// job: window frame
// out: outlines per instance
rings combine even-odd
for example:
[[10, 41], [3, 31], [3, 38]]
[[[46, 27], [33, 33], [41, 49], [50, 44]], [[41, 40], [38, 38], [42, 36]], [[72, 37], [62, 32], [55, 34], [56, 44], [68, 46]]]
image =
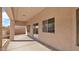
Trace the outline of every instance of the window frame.
[[[55, 33], [55, 18], [54, 17], [47, 20], [44, 20], [42, 23], [42, 27], [43, 25], [42, 30], [43, 32], [54, 33]], [[49, 27], [50, 23], [52, 23], [51, 30], [52, 30], [51, 32], [49, 28], [51, 27]], [[52, 22], [50, 22], [51, 20]], [[48, 26], [45, 26], [46, 25]], [[52, 27], [53, 27], [53, 28], [52, 29]]]

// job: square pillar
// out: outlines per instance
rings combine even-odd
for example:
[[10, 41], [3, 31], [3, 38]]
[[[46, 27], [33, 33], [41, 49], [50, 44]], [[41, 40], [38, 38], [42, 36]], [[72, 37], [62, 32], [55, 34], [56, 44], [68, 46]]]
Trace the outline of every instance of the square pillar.
[[15, 30], [15, 24], [14, 20], [10, 20], [10, 40], [14, 40]]

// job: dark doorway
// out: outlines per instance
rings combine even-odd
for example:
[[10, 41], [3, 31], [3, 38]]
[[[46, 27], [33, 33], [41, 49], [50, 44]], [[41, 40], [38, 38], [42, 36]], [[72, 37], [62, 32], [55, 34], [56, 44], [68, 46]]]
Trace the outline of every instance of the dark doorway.
[[76, 23], [77, 27], [77, 33], [76, 31], [77, 35], [77, 46], [79, 46], [79, 7], [76, 11], [76, 21], [77, 25]]
[[39, 34], [38, 29], [39, 28], [38, 23], [34, 23], [36, 24], [33, 24], [33, 36], [36, 38], [38, 38], [38, 32]]

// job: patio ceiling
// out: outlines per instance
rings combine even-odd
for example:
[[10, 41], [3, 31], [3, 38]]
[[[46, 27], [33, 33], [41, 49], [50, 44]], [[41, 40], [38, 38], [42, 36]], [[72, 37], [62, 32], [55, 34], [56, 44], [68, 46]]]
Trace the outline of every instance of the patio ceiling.
[[42, 7], [13, 7], [12, 10], [14, 16], [14, 20], [17, 21], [23, 21], [21, 22], [25, 21], [24, 22], [29, 20], [30, 19], [34, 16], [41, 12], [44, 8]]

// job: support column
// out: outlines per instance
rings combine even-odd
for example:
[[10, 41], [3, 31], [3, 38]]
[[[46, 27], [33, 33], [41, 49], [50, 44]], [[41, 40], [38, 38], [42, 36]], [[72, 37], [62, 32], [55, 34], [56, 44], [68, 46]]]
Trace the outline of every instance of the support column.
[[0, 51], [2, 48], [2, 8], [0, 6]]
[[15, 24], [14, 20], [10, 20], [10, 40], [14, 40], [15, 30]]

